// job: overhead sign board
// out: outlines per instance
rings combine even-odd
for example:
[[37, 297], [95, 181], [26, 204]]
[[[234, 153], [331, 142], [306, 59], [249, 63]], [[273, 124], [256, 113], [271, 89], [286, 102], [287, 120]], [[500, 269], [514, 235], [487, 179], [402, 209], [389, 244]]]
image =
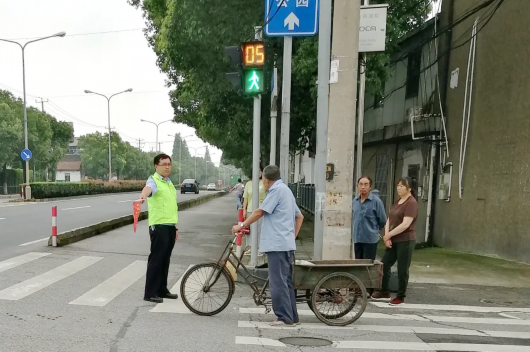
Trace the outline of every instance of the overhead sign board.
[[318, 30], [319, 4], [319, 0], [265, 0], [265, 34], [272, 37], [295, 36], [313, 36], [317, 34]]

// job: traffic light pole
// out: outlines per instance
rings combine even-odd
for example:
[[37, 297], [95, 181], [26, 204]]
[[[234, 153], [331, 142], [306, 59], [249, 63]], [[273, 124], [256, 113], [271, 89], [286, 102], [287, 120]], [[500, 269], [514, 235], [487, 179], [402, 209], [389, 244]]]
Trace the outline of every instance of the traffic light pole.
[[[260, 151], [260, 138], [261, 116], [261, 95], [254, 96], [253, 119], [253, 151], [252, 174], [252, 209], [255, 210], [259, 208], [259, 189], [260, 181], [259, 183]], [[257, 266], [259, 238], [259, 231], [258, 222], [256, 222], [251, 225], [250, 233], [251, 249], [250, 267], [254, 267]], [[255, 40], [262, 40], [262, 26], [255, 26]]]
[[282, 178], [287, 184], [289, 181], [289, 146], [290, 124], [291, 87], [291, 75], [292, 53], [292, 37], [285, 35], [284, 40], [283, 67], [282, 84], [282, 104], [281, 125], [280, 148], [280, 160], [279, 165]]

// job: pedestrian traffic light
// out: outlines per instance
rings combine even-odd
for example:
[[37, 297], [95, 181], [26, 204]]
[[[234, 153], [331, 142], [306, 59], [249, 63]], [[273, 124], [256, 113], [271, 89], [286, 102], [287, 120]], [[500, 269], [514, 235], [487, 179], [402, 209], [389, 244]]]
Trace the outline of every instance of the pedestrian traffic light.
[[263, 41], [255, 41], [251, 42], [244, 42], [239, 46], [225, 47], [225, 51], [238, 72], [225, 73], [227, 78], [238, 92], [241, 92], [246, 95], [258, 95], [265, 92], [265, 76], [264, 67], [266, 62], [265, 47]]
[[264, 74], [263, 70], [257, 69], [250, 69], [244, 71], [244, 93], [250, 95], [256, 94], [260, 94], [264, 92]]

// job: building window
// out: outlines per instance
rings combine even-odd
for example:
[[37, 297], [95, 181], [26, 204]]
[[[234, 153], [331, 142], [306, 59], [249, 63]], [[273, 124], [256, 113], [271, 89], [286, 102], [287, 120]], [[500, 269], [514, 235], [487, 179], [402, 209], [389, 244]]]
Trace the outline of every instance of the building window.
[[65, 173], [65, 182], [70, 182], [71, 178], [70, 177], [70, 173]]
[[384, 98], [385, 84], [384, 81], [381, 90], [381, 92], [379, 93], [374, 94], [374, 104], [373, 102], [374, 109], [380, 108], [383, 107], [384, 103]]
[[410, 185], [412, 189], [412, 192], [417, 198], [418, 194], [418, 189], [420, 166], [419, 164], [411, 164], [413, 165], [408, 165], [408, 172], [407, 176], [411, 179], [412, 183], [411, 185]]
[[386, 208], [386, 202], [388, 190], [388, 181], [389, 163], [389, 159], [388, 155], [377, 155], [376, 160], [375, 183], [373, 189], [379, 191], [379, 197], [382, 201]]
[[421, 48], [415, 50], [408, 56], [407, 65], [407, 70], [406, 93], [406, 99], [417, 97], [419, 92], [420, 76], [420, 70], [422, 53]]

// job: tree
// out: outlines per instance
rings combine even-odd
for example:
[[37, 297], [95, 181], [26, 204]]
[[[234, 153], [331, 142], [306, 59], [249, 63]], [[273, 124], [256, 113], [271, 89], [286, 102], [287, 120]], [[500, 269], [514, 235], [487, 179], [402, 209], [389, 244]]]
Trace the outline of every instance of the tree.
[[[199, 137], [223, 150], [224, 155], [237, 166], [248, 168], [251, 162], [252, 110], [252, 99], [238, 96], [227, 83], [224, 73], [230, 71], [225, 57], [224, 46], [235, 45], [246, 39], [253, 38], [253, 26], [263, 22], [263, 0], [226, 0], [222, 1], [204, 0], [129, 0], [130, 5], [141, 7], [147, 25], [146, 38], [158, 57], [158, 66], [167, 74], [169, 83], [175, 86], [170, 96], [175, 113], [175, 121], [185, 123], [196, 128]], [[316, 92], [318, 37], [296, 38], [293, 42], [293, 65], [290, 138], [292, 151], [305, 149], [315, 128], [316, 114]], [[385, 53], [368, 55], [367, 85], [372, 92], [380, 92], [389, 74], [388, 64], [392, 55], [396, 52], [400, 38], [406, 33], [422, 24], [430, 9], [430, 0], [378, 0], [371, 3], [388, 3], [387, 49]], [[276, 59], [281, 73], [282, 42], [276, 38], [266, 38], [267, 55]], [[268, 140], [269, 119], [262, 118], [262, 140]], [[269, 116], [269, 104], [262, 104], [262, 116]], [[264, 156], [268, 155], [269, 145], [262, 143], [261, 152]], [[263, 94], [263, 101], [270, 101], [268, 94]]]
[[[0, 168], [5, 176], [7, 172], [7, 166], [13, 162], [13, 157], [17, 152], [17, 146], [19, 141], [22, 137], [22, 131], [19, 121], [10, 107], [5, 103], [0, 102]], [[3, 176], [3, 193], [7, 195], [7, 177]]]
[[[59, 122], [52, 116], [37, 109], [30, 107], [27, 109], [28, 127], [28, 146], [34, 155], [29, 165], [39, 171], [49, 168], [55, 169], [58, 161], [61, 160], [68, 148], [68, 143], [73, 135], [73, 131], [71, 126], [63, 122]], [[24, 168], [25, 166], [20, 157], [20, 151], [25, 148], [23, 121], [23, 101], [14, 97], [10, 92], [0, 90], [0, 106], [2, 106], [0, 121], [3, 125], [0, 132], [1, 137], [0, 144], [0, 163], [0, 171], [3, 176], [4, 184], [3, 191], [6, 192], [7, 186], [5, 183], [8, 178], [6, 173], [7, 167], [19, 167]]]

